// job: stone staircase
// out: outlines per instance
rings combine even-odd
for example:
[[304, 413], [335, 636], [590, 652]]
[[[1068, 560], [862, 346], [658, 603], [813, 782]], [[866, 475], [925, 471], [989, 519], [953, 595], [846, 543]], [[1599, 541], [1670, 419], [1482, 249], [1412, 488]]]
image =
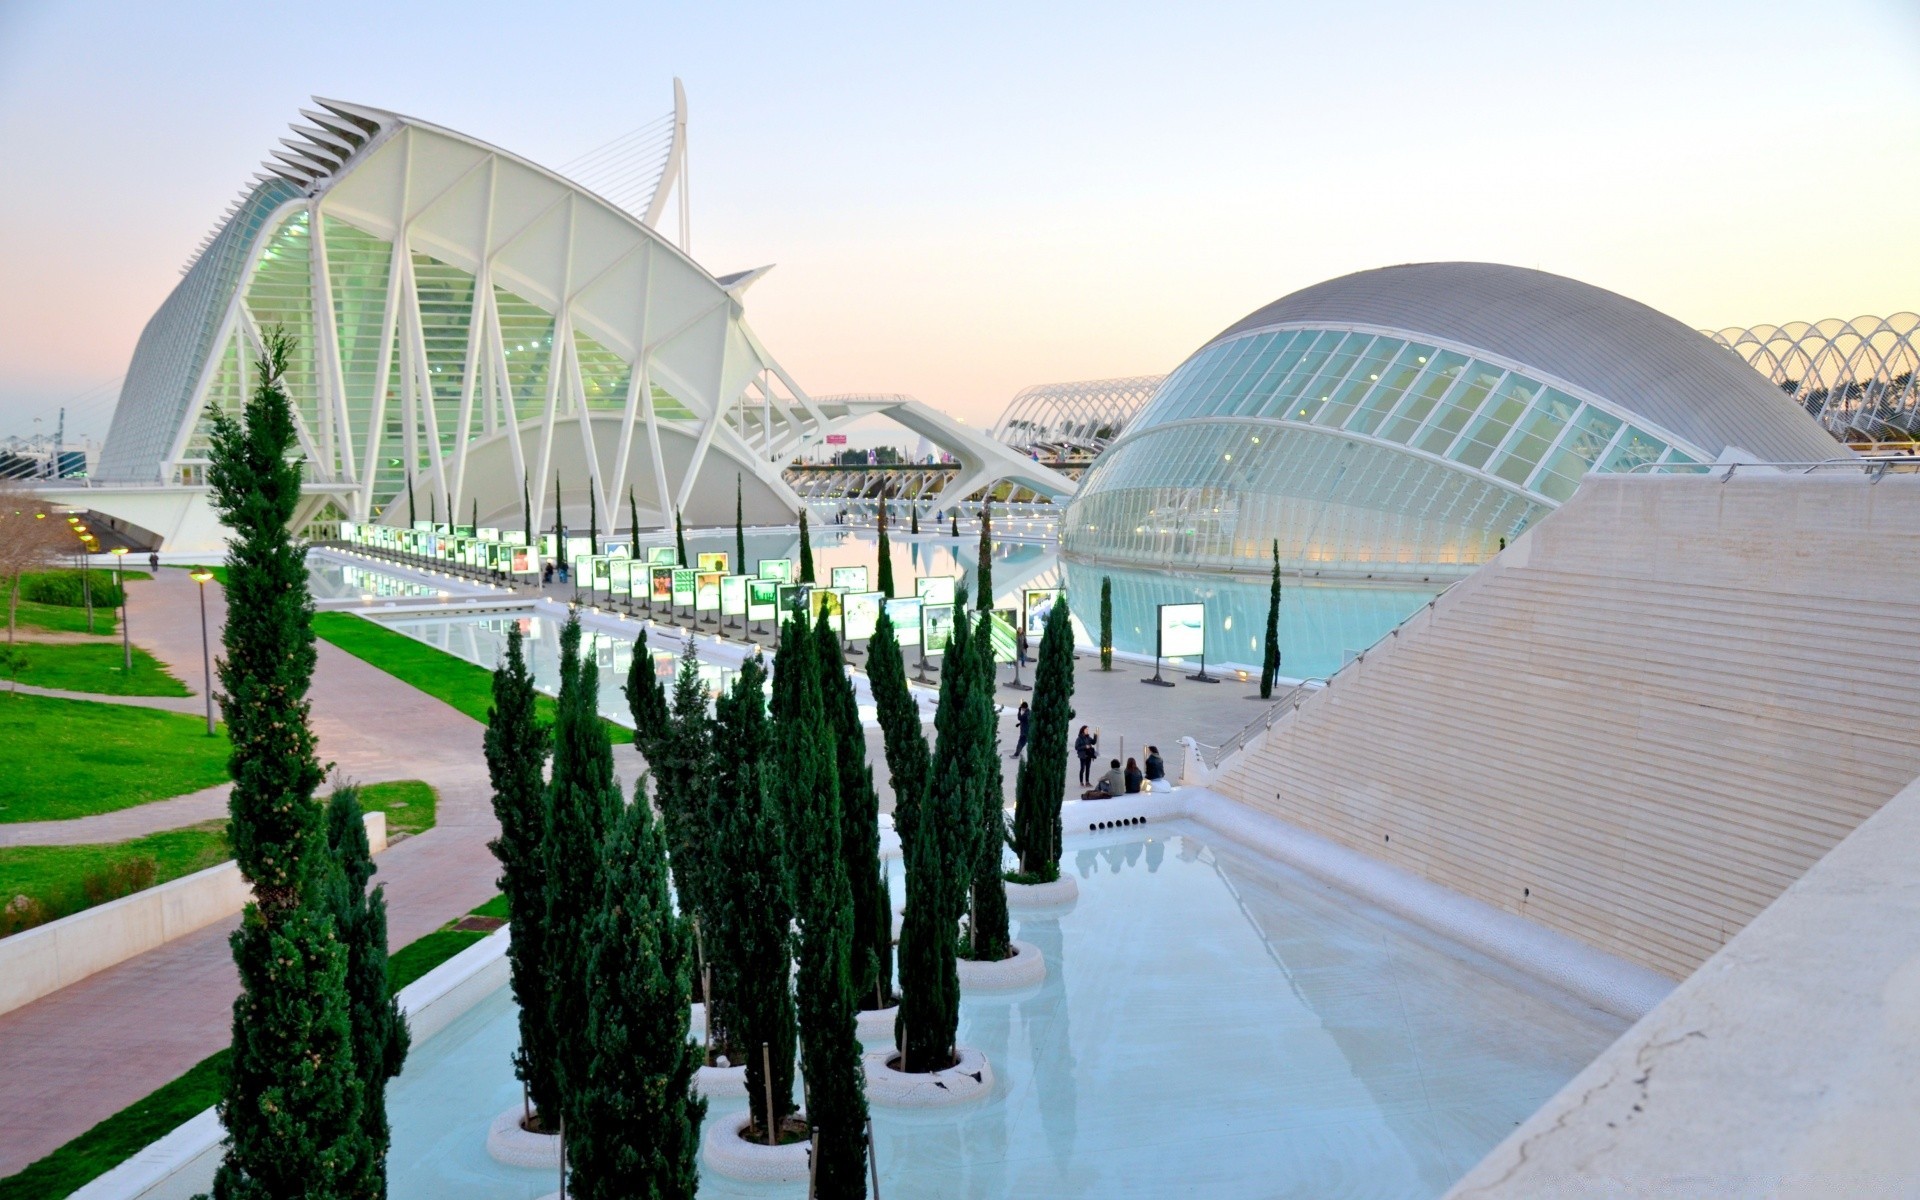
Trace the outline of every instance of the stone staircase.
[[1209, 786], [1223, 795], [1676, 979], [1686, 976], [1865, 818], [1920, 774], [1920, 475], [1752, 475], [1733, 477], [1590, 477], [1575, 498], [1486, 567], [1439, 598], [1226, 764]]

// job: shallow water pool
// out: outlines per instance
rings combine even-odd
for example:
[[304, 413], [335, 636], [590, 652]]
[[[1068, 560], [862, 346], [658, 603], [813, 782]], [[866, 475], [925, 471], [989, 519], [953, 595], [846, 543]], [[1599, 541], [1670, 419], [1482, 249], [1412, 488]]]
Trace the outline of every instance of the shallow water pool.
[[[1175, 822], [1070, 839], [1063, 866], [1080, 880], [1081, 898], [1066, 914], [1015, 918], [1015, 936], [1038, 945], [1049, 964], [1045, 984], [1010, 997], [970, 996], [963, 1002], [959, 1039], [986, 1052], [997, 1076], [992, 1096], [967, 1106], [926, 1112], [873, 1108], [883, 1195], [892, 1200], [1003, 1196], [1434, 1197], [1618, 1035], [1625, 1025], [1188, 823]], [[395, 1196], [527, 1200], [554, 1190], [553, 1174], [496, 1165], [483, 1149], [489, 1120], [521, 1099], [508, 1059], [517, 1042], [513, 1004], [503, 988], [417, 1050], [389, 1093], [393, 1124], [392, 1191]], [[703, 1171], [702, 1197], [804, 1196], [804, 1187], [744, 1186]], [[716, 1100], [710, 1113], [738, 1111], [745, 1100]], [[897, 859], [891, 865], [896, 903], [902, 895]]]

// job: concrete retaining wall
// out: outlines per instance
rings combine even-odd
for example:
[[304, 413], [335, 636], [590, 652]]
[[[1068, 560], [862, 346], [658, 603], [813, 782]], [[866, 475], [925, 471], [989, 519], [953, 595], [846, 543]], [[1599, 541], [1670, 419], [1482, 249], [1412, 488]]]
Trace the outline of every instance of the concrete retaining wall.
[[[209, 1189], [221, 1156], [223, 1129], [213, 1108], [203, 1111], [118, 1166], [72, 1194], [69, 1200], [186, 1200]], [[414, 1050], [492, 992], [508, 984], [509, 970], [506, 952], [511, 932], [504, 928], [453, 957], [400, 992], [398, 1000], [408, 1020]]]
[[[229, 861], [0, 940], [0, 1013], [11, 1011], [100, 971], [241, 912], [251, 894], [235, 863]], [[377, 855], [387, 847], [385, 813], [365, 814], [369, 842]]]

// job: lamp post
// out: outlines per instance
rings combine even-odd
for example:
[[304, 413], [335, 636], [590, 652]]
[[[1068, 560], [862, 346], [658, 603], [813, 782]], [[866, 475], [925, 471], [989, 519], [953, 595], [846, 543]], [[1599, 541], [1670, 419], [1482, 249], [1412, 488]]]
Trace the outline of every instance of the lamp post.
[[120, 621], [123, 632], [123, 669], [130, 679], [132, 669], [130, 647], [130, 633], [128, 627], [128, 609], [124, 587], [124, 557], [128, 551], [128, 547], [120, 546], [109, 551], [114, 557], [116, 572], [116, 583], [119, 589], [122, 602], [120, 606]]
[[214, 577], [211, 571], [195, 570], [189, 576], [199, 585], [203, 648], [204, 688], [206, 699], [207, 734], [212, 737], [215, 733], [213, 709], [213, 694], [211, 684], [211, 664], [205, 600], [205, 584]]

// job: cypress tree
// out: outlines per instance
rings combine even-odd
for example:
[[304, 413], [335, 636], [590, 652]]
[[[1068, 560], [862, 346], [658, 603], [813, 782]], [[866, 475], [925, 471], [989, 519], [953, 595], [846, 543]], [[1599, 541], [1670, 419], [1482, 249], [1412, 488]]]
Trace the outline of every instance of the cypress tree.
[[1099, 623], [1099, 647], [1101, 667], [1102, 671], [1111, 671], [1113, 655], [1113, 632], [1112, 581], [1110, 576], [1103, 576], [1101, 585]]
[[[554, 528], [557, 540], [564, 531], [561, 482], [560, 474], [556, 469], [554, 499], [555, 503], [554, 520]], [[556, 551], [561, 560], [565, 562], [565, 544], [557, 544]]]
[[735, 561], [733, 565], [732, 574], [745, 574], [746, 554], [744, 535], [744, 516], [742, 482], [741, 476], [736, 473], [736, 530]]
[[287, 531], [302, 490], [300, 463], [288, 460], [296, 442], [292, 412], [282, 381], [294, 340], [277, 327], [268, 331], [242, 422], [215, 410], [208, 476], [215, 510], [232, 534], [226, 561], [230, 610], [223, 633], [222, 704], [232, 744], [229, 839], [239, 868], [254, 892], [231, 944], [242, 990], [234, 1003], [230, 1071], [219, 1112], [228, 1137], [212, 1193], [218, 1199], [344, 1196], [365, 1173], [371, 1152], [363, 1129], [361, 1086], [353, 1061], [352, 1010], [347, 988], [349, 950], [340, 937], [331, 903], [334, 875], [323, 839], [325, 814], [314, 798], [323, 773], [315, 755], [307, 696], [316, 659], [304, 549]]
[[[971, 780], [975, 772], [973, 748], [985, 731], [977, 728], [978, 707], [971, 702], [980, 672], [971, 668], [971, 633], [968, 621], [956, 621], [948, 652], [949, 667], [942, 672], [932, 767], [902, 834], [906, 871], [906, 907], [900, 940], [901, 1002], [895, 1030], [903, 1071], [936, 1071], [951, 1066], [958, 1019], [959, 989], [955, 959], [957, 924], [968, 902], [978, 825]], [[955, 608], [965, 610], [964, 588]]]
[[972, 722], [980, 735], [966, 746], [973, 767], [970, 780], [976, 823], [971, 878], [970, 958], [982, 961], [998, 961], [1008, 956], [1010, 936], [1003, 863], [1006, 831], [995, 697], [997, 671], [993, 656], [991, 614], [985, 611], [979, 613], [972, 649], [972, 667], [977, 677], [968, 701], [975, 709]]
[[868, 647], [868, 678], [883, 736], [883, 749], [895, 798], [894, 822], [904, 844], [929, 772], [930, 762], [918, 706], [911, 694], [904, 668], [904, 659], [890, 618], [883, 607]]
[[957, 517], [957, 509], [950, 514], [950, 536], [956, 539], [958, 538]]
[[641, 527], [638, 518], [637, 505], [632, 488], [629, 492], [630, 524], [630, 536], [632, 557], [636, 561], [641, 561], [643, 557], [639, 542], [640, 531]]
[[883, 495], [878, 511], [877, 580], [877, 589], [888, 599], [894, 595], [894, 579], [890, 554], [890, 545], [887, 526], [887, 501]]
[[1058, 879], [1061, 848], [1061, 808], [1064, 797], [1070, 729], [1074, 713], [1070, 703], [1074, 687], [1072, 635], [1067, 600], [1063, 594], [1049, 613], [1037, 656], [1028, 753], [1018, 768], [1012, 848], [1019, 854], [1021, 883], [1045, 883]]
[[580, 654], [581, 629], [577, 617], [570, 617], [561, 633], [560, 691], [552, 733], [552, 766], [548, 785], [547, 822], [543, 843], [547, 889], [545, 909], [548, 944], [548, 1017], [559, 1036], [555, 1060], [563, 1117], [576, 1127], [589, 1117], [580, 1110], [590, 1097], [592, 1048], [585, 1035], [593, 999], [589, 970], [594, 918], [604, 887], [603, 852], [624, 800], [613, 774], [610, 739], [597, 711], [597, 665]]
[[430, 524], [437, 525], [437, 491], [430, 490], [429, 496], [430, 502], [430, 514], [429, 518]]
[[[711, 824], [718, 797], [713, 784], [714, 750], [705, 688], [699, 677], [697, 658], [690, 652], [682, 656], [676, 676], [667, 734], [656, 742], [657, 756], [649, 761], [654, 776], [655, 801], [661, 812], [662, 831], [681, 912], [698, 922], [696, 928], [705, 930], [712, 905], [708, 859], [714, 839]], [[712, 1030], [723, 1033], [727, 1025], [723, 1012], [708, 1012]]]
[[471, 516], [472, 526], [475, 532], [474, 536], [478, 537], [477, 495], [472, 500]]
[[589, 555], [598, 556], [597, 523], [597, 488], [590, 476], [589, 497]]
[[582, 1200], [692, 1200], [698, 1181], [698, 1138], [707, 1103], [693, 1089], [702, 1048], [688, 1037], [694, 939], [686, 921], [675, 913], [669, 893], [663, 843], [643, 793], [619, 815], [605, 849], [604, 888], [589, 925], [587, 984], [593, 1001], [587, 1013], [584, 1042], [590, 1049], [590, 1065], [576, 1103], [569, 1103], [568, 1149], [573, 1168], [567, 1193]]
[[992, 577], [992, 553], [990, 503], [990, 498], [982, 503], [980, 525], [977, 607], [981, 613], [991, 611], [993, 598]]
[[921, 530], [919, 528], [918, 503], [910, 504], [910, 533], [917, 536]]
[[811, 547], [807, 513], [804, 506], [799, 515], [799, 582], [815, 583], [813, 556]]
[[659, 742], [668, 732], [670, 716], [665, 691], [656, 674], [644, 624], [637, 633], [627, 682], [623, 689], [635, 727], [634, 742], [650, 766], [657, 761], [661, 753]]
[[346, 1180], [343, 1195], [362, 1200], [385, 1200], [386, 1172], [391, 1135], [386, 1108], [387, 1081], [400, 1075], [410, 1044], [409, 1030], [392, 991], [388, 966], [387, 915], [383, 888], [366, 889], [375, 871], [356, 787], [337, 787], [328, 804], [328, 842], [336, 865], [333, 902], [335, 922], [347, 950], [346, 984], [353, 1040], [352, 1058], [361, 1097], [361, 1131], [366, 1147], [357, 1176]]
[[675, 526], [676, 545], [681, 567], [691, 567], [695, 564], [688, 554], [684, 533], [683, 521], [681, 512], [676, 508], [674, 516]]
[[511, 988], [518, 1007], [520, 1045], [514, 1056], [515, 1075], [524, 1083], [541, 1128], [553, 1131], [560, 1111], [556, 1065], [558, 1031], [549, 1017], [546, 912], [547, 887], [544, 842], [548, 824], [544, 769], [549, 749], [546, 731], [537, 721], [536, 694], [517, 623], [509, 625], [506, 659], [493, 674], [492, 697], [483, 743], [492, 789], [492, 807], [502, 832], [488, 846], [502, 867], [497, 884], [506, 901], [512, 936], [507, 950]]
[[531, 514], [530, 493], [530, 486], [527, 478], [523, 473], [523, 511], [524, 533], [526, 544], [531, 549], [536, 548], [537, 544], [535, 540]]
[[1272, 551], [1273, 557], [1268, 610], [1265, 629], [1262, 667], [1259, 694], [1262, 699], [1270, 699], [1281, 662], [1278, 625], [1280, 607], [1282, 600], [1282, 585], [1278, 552], [1278, 541], [1274, 538]]
[[773, 712], [776, 777], [790, 832], [791, 874], [799, 937], [796, 997], [809, 1126], [816, 1138], [813, 1165], [814, 1195], [821, 1197], [864, 1197], [866, 1184], [865, 1127], [867, 1114], [849, 961], [852, 949], [853, 903], [845, 865], [835, 747], [820, 688], [817, 642], [831, 630], [811, 631], [798, 612], [783, 624], [775, 663]]
[[[786, 823], [771, 781], [770, 738], [764, 691], [766, 675], [758, 654], [744, 663], [731, 691], [715, 700], [716, 741], [729, 752], [716, 758], [715, 790], [728, 801], [716, 807], [714, 869], [717, 882], [710, 943], [726, 949], [714, 959], [713, 990], [728, 997], [728, 1036], [745, 1066], [753, 1141], [765, 1142], [769, 1124], [778, 1129], [791, 1113], [796, 1046], [796, 1019], [791, 977], [793, 901], [788, 869]], [[768, 1093], [773, 1096], [774, 1111], [767, 1112]]]
[[892, 1006], [892, 912], [889, 886], [879, 854], [878, 799], [866, 753], [866, 739], [852, 682], [846, 671], [842, 650], [823, 613], [814, 631], [825, 712], [836, 747], [836, 768], [841, 794], [842, 856], [852, 896], [851, 987], [860, 1009], [882, 1008]]
[[417, 522], [415, 495], [411, 473], [406, 476], [407, 482], [408, 516], [409, 528], [413, 527]]

